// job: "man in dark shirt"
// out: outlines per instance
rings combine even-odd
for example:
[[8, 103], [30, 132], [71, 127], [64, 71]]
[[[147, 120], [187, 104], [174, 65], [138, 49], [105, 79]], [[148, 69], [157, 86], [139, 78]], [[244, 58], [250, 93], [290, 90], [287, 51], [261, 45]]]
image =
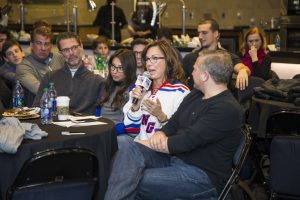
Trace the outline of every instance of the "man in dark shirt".
[[[107, 4], [101, 7], [100, 8], [95, 19], [93, 23], [94, 26], [100, 26], [99, 33], [99, 35], [102, 35], [108, 38], [112, 39], [112, 28], [111, 24], [112, 18], [112, 9], [110, 4], [113, 2], [113, 0], [107, 0]], [[121, 42], [121, 30], [126, 24], [127, 26], [127, 21], [124, 13], [122, 9], [116, 6], [114, 7], [115, 33], [115, 39], [117, 42]]]
[[43, 94], [43, 90], [45, 87], [49, 87], [49, 83], [52, 82], [54, 83], [58, 96], [68, 96], [70, 99], [70, 112], [74, 112], [90, 114], [94, 114], [96, 109], [96, 102], [100, 93], [102, 85], [104, 82], [104, 78], [101, 77], [88, 70], [83, 64], [82, 58], [83, 52], [83, 47], [79, 36], [75, 34], [70, 32], [62, 33], [57, 37], [57, 46], [60, 52], [63, 56], [65, 60], [64, 66], [60, 69], [53, 71], [47, 73], [42, 80], [36, 96], [34, 101], [34, 105], [38, 106], [41, 98]]
[[122, 144], [122, 149], [117, 152], [114, 162], [105, 199], [108, 200], [112, 199], [116, 200], [123, 199], [154, 199], [158, 200], [189, 199], [212, 199], [217, 197], [219, 192], [224, 186], [231, 173], [232, 160], [239, 143], [241, 135], [240, 133], [243, 121], [243, 115], [240, 107], [230, 92], [227, 88], [227, 84], [231, 77], [233, 70], [231, 59], [229, 54], [222, 50], [204, 52], [197, 58], [192, 74], [195, 81], [194, 85], [196, 90], [193, 90], [183, 101], [176, 112], [165, 126], [148, 140], [131, 142], [131, 140], [119, 140]]
[[[207, 50], [212, 50], [221, 49], [225, 50], [223, 48], [219, 47], [219, 40], [220, 36], [219, 29], [219, 24], [213, 19], [207, 19], [202, 21], [198, 24], [198, 28], [199, 38], [201, 45], [201, 49], [195, 51], [191, 53], [186, 55], [183, 60], [183, 64], [187, 79], [188, 79], [188, 85], [192, 90], [193, 86], [193, 78], [192, 76], [193, 66], [198, 56], [199, 52]], [[242, 90], [244, 90], [248, 85], [248, 76], [250, 75], [250, 71], [248, 67], [243, 64], [240, 58], [236, 55], [231, 53], [231, 56], [234, 67], [234, 71], [237, 75], [236, 82], [236, 87]]]

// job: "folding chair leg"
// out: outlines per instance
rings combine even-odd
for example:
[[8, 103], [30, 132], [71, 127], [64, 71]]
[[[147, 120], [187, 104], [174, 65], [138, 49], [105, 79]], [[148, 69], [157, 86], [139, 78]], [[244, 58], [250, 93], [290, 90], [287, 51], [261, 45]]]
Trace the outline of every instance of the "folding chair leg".
[[238, 183], [239, 186], [247, 193], [248, 197], [252, 200], [256, 200], [256, 199], [253, 193], [248, 184], [244, 181], [239, 180]]

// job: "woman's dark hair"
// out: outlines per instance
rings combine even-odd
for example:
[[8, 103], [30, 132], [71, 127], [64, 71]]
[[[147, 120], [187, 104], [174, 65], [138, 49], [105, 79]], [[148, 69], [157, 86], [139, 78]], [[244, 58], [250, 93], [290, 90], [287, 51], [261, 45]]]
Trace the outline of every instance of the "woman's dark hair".
[[[136, 78], [136, 60], [134, 54], [131, 50], [125, 49], [119, 49], [111, 56], [109, 60], [108, 67], [109, 73], [106, 82], [105, 81], [104, 93], [101, 99], [100, 105], [98, 106], [101, 106], [106, 102], [108, 101], [110, 96], [116, 88], [117, 85], [120, 85], [121, 87], [117, 92], [115, 97], [112, 102], [111, 107], [115, 108], [116, 109], [120, 107], [125, 104], [127, 100], [124, 96], [123, 93], [127, 90], [129, 90], [129, 87], [135, 82]], [[125, 74], [125, 79], [121, 82], [123, 83], [119, 83], [113, 80], [111, 73], [111, 68], [112, 62], [114, 58], [118, 58], [120, 61], [122, 65], [124, 74]]]
[[180, 61], [177, 53], [174, 48], [169, 43], [164, 40], [160, 40], [160, 41], [153, 42], [146, 46], [143, 51], [142, 55], [142, 59], [144, 67], [146, 66], [145, 60], [146, 58], [146, 54], [149, 49], [153, 47], [158, 47], [164, 55], [166, 63], [166, 72], [165, 70], [166, 77], [166, 81], [173, 84], [177, 81], [179, 81], [186, 84], [186, 80], [184, 72], [183, 67]]

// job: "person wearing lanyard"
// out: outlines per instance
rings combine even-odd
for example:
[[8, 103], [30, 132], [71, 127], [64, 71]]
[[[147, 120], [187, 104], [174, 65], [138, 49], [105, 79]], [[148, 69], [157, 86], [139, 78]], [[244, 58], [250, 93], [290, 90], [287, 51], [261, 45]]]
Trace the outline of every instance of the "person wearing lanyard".
[[[191, 91], [184, 84], [184, 76], [183, 69], [178, 58], [177, 54], [170, 44], [163, 40], [161, 41], [154, 42], [146, 46], [142, 54], [142, 59], [147, 70], [149, 72], [152, 83], [150, 87], [147, 91], [139, 86], [135, 87], [130, 94], [130, 98], [124, 107], [124, 117], [125, 131], [128, 133], [137, 133], [136, 140], [149, 140], [154, 133], [162, 127], [175, 112], [185, 96]], [[133, 98], [139, 99], [136, 104], [132, 103]]]

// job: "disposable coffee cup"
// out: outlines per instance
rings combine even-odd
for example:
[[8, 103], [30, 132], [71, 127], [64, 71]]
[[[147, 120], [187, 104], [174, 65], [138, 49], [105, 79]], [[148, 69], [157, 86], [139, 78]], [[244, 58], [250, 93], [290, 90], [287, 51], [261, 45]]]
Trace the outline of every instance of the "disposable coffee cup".
[[58, 120], [67, 120], [69, 116], [69, 106], [70, 98], [67, 96], [58, 96], [57, 99], [57, 110]]

